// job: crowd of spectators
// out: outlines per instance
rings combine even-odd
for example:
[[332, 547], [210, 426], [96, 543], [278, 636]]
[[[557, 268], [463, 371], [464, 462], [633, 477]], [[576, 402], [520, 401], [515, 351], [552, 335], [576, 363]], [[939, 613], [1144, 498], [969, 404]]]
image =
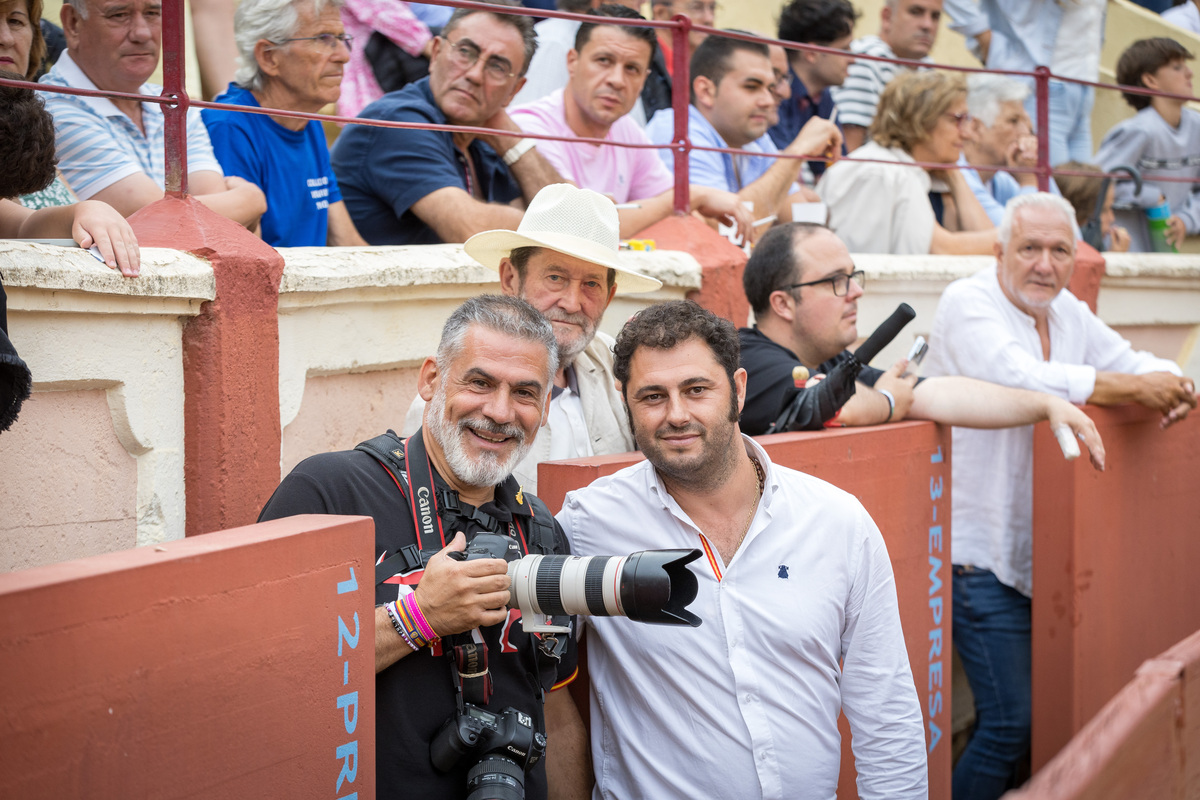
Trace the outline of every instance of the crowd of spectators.
[[[368, 119], [484, 127], [506, 132], [486, 134], [346, 125], [329, 149], [325, 128], [315, 121], [213, 109], [188, 113], [188, 190], [211, 209], [251, 229], [272, 246], [457, 243], [486, 228], [517, 227], [525, 205], [542, 186], [563, 181], [599, 191], [619, 205], [622, 237], [630, 237], [672, 212], [675, 127], [671, 83], [675, 60], [669, 30], [627, 25], [640, 17], [644, 3], [628, 0], [602, 8], [596, 0], [558, 0], [558, 10], [624, 18], [621, 24], [591, 23], [375, 0], [245, 0], [232, 19], [238, 67], [217, 101], [313, 114], [327, 108]], [[1102, 0], [1035, 0], [1017, 9], [992, 0], [885, 0], [875, 34], [852, 38], [859, 13], [848, 0], [789, 0], [771, 35], [824, 50], [788, 49], [691, 31], [688, 133], [692, 145], [743, 150], [742, 155], [694, 149], [689, 154], [690, 202], [697, 213], [751, 243], [772, 224], [822, 215], [855, 252], [990, 253], [1005, 203], [1037, 188], [1032, 79], [980, 73], [966, 81], [926, 67], [944, 16], [988, 68], [1020, 71], [1047, 64], [1057, 77], [1095, 81], [1105, 14]], [[1193, 184], [1154, 179], [1200, 176], [1200, 119], [1182, 99], [1191, 95], [1190, 51], [1171, 38], [1138, 41], [1121, 57], [1118, 82], [1174, 94], [1177, 98], [1124, 94], [1138, 114], [1114, 127], [1093, 154], [1090, 123], [1094, 89], [1076, 82], [1051, 80], [1049, 141], [1052, 166], [1071, 162], [1080, 171], [1131, 166], [1141, 179], [1111, 181], [1117, 225], [1101, 224], [1105, 203], [1077, 211], [1107, 232], [1095, 241], [1104, 249], [1173, 249], [1200, 230], [1200, 214], [1191, 208]], [[5, 0], [0, 66], [58, 86], [159, 94], [161, 88], [147, 82], [161, 55], [161, 5], [155, 0], [68, 0], [61, 11], [65, 49], [51, 64], [43, 37], [29, 35], [42, 21], [40, 0]], [[30, 209], [96, 199], [126, 216], [164, 195], [163, 115], [158, 104], [47, 93], [44, 101], [55, 119], [59, 171], [50, 187], [21, 201]], [[701, 27], [715, 25], [716, 4], [707, 0], [653, 0], [646, 9], [654, 20], [684, 14]], [[606, 140], [612, 146], [528, 138], [525, 133]], [[1182, 25], [1198, 12], [1190, 0], [1164, 16]], [[1165, 235], [1151, 237], [1146, 215], [1166, 218]], [[909, 59], [905, 64], [854, 58], [860, 56]], [[202, 2], [198, 16], [213, 13], [216, 4]], [[616, 145], [664, 144], [658, 151]], [[822, 203], [800, 213], [796, 203]]]

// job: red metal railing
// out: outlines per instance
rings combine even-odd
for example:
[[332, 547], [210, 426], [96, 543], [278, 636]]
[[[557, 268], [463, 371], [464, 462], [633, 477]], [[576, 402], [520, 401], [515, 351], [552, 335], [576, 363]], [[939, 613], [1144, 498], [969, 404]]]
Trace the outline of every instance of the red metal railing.
[[[137, 100], [161, 104], [164, 115], [166, 192], [179, 197], [187, 192], [186, 115], [192, 106], [349, 124], [487, 134], [507, 134], [499, 130], [480, 127], [382, 121], [210, 102], [188, 98], [185, 86], [185, 9], [183, 0], [163, 0], [163, 92], [159, 97], [118, 92], [50, 86], [0, 78], [0, 85], [21, 86], [47, 92]], [[560, 140], [630, 148], [673, 150], [675, 190], [674, 203], [677, 214], [690, 211], [688, 157], [692, 150], [817, 161], [824, 160], [823, 154], [794, 155], [695, 145], [688, 138], [688, 113], [690, 84], [688, 38], [693, 31], [798, 50], [845, 56], [846, 51], [695, 25], [686, 16], [678, 15], [669, 21], [604, 18], [604, 24], [671, 29], [673, 51], [672, 106], [674, 113], [674, 138], [670, 144], [629, 144], [584, 137], [569, 138], [529, 133], [528, 138]], [[888, 62], [916, 68], [928, 68], [969, 73], [977, 72], [1033, 78], [1036, 103], [1038, 162], [1033, 168], [1014, 167], [1006, 171], [1036, 173], [1039, 189], [1046, 192], [1052, 175], [1098, 175], [1068, 170], [1055, 170], [1050, 166], [1049, 123], [1049, 86], [1051, 79], [1141, 95], [1196, 100], [1200, 98], [1126, 86], [1059, 77], [1042, 65], [1031, 72], [940, 64], [906, 59], [854, 54], [855, 60]], [[540, 9], [500, 6], [469, 0], [422, 0], [435, 5], [517, 15], [595, 21], [595, 16]], [[913, 162], [907, 166], [931, 169], [962, 169], [956, 164]], [[1154, 181], [1195, 183], [1195, 178], [1155, 176]], [[850, 161], [876, 161], [847, 156]], [[1123, 173], [1109, 176], [1124, 179]]]

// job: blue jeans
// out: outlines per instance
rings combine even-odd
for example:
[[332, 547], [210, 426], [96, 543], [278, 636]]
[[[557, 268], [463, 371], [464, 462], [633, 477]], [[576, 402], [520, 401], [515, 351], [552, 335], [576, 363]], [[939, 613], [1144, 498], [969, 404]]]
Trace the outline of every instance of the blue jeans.
[[1009, 789], [1016, 767], [1030, 747], [1031, 699], [1031, 599], [1001, 583], [991, 571], [953, 565], [953, 637], [975, 698], [976, 726], [970, 741], [953, 771], [952, 800], [993, 800]]
[[[1087, 86], [1054, 80], [1049, 82], [1049, 114], [1050, 160], [1051, 166], [1057, 166], [1067, 161], [1090, 163], [1093, 157], [1090, 123], [1094, 99], [1094, 88]], [[1025, 102], [1025, 106], [1035, 127], [1037, 123], [1036, 94], [1033, 79], [1024, 79], [1031, 91]]]

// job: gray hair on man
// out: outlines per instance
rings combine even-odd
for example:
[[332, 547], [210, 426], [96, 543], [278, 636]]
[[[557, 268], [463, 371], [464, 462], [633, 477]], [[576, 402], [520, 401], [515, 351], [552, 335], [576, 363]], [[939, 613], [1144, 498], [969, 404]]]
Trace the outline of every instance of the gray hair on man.
[[452, 313], [444, 325], [436, 356], [438, 372], [447, 373], [450, 364], [462, 351], [465, 338], [471, 326], [476, 325], [519, 339], [541, 344], [546, 349], [548, 362], [547, 383], [552, 380], [558, 369], [558, 343], [551, 323], [527, 301], [516, 297], [503, 295], [480, 295], [467, 300]]
[[[315, 16], [319, 16], [328, 4], [341, 9], [346, 0], [242, 0], [234, 16], [235, 40], [239, 53], [239, 66], [233, 80], [242, 87], [252, 90], [262, 90], [264, 83], [264, 76], [255, 57], [255, 45], [261, 40], [277, 43], [292, 37], [299, 27], [298, 5], [305, 2], [310, 3]], [[68, 0], [73, 3], [87, 0]]]
[[1030, 92], [1028, 86], [1007, 76], [979, 73], [974, 73], [967, 78], [968, 96], [967, 95], [968, 112], [972, 117], [981, 121], [983, 125], [990, 128], [995, 122], [1001, 110], [1001, 105], [1007, 102], [1023, 103]]
[[1073, 252], [1075, 248], [1074, 226], [1075, 222], [1075, 211], [1068, 201], [1057, 195], [1043, 192], [1015, 196], [1007, 204], [998, 231], [998, 241], [1006, 248], [1011, 238], [1013, 223], [1017, 212], [1025, 208], [1033, 208], [1057, 211], [1062, 215], [1065, 225], [1069, 231]]
[[[521, 34], [525, 55], [525, 59], [518, 72], [519, 76], [524, 76], [536, 51], [538, 43], [533, 21], [530, 16], [473, 8], [457, 8], [443, 27], [441, 36], [446, 39], [463, 19], [477, 13], [490, 13], [502, 22], [513, 27]], [[503, 7], [522, 7], [520, 0], [478, 0], [480, 2]]]
[[88, 13], [87, 0], [66, 0], [66, 4], [71, 6], [80, 17], [84, 19], [88, 19]]

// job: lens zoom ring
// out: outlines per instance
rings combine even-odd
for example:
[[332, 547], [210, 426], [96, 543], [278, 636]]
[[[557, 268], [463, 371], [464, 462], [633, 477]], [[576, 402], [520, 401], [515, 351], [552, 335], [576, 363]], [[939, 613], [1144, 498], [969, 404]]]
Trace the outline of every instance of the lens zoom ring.
[[604, 574], [609, 557], [593, 557], [588, 564], [585, 576], [584, 598], [590, 615], [610, 615], [603, 598], [604, 586]]
[[535, 583], [535, 590], [537, 602], [543, 614], [552, 615], [561, 615], [566, 613], [562, 601], [560, 582], [566, 556], [547, 556], [542, 559], [539, 565]]

